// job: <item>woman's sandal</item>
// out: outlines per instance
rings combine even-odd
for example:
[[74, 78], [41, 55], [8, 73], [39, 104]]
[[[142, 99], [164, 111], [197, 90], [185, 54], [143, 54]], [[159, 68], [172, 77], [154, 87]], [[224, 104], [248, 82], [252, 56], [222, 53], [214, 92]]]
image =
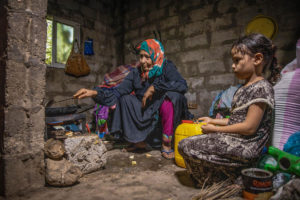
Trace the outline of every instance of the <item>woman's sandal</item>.
[[[174, 156], [174, 150], [173, 149], [169, 150], [166, 150], [162, 149], [161, 152], [162, 157], [164, 157], [166, 159], [170, 160], [174, 159], [175, 155]], [[173, 154], [173, 156], [171, 157], [167, 157], [171, 155], [170, 154]]]

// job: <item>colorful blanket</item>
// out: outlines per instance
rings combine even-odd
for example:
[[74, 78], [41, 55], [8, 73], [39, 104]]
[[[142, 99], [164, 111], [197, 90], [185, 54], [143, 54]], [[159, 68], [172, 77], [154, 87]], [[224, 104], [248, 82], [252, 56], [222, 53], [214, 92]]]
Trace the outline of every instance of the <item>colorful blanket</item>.
[[100, 87], [104, 87], [109, 88], [114, 87], [121, 83], [123, 80], [133, 68], [136, 68], [139, 64], [139, 62], [134, 63], [129, 65], [123, 65], [119, 66], [113, 71], [109, 73], [105, 74], [104, 79], [104, 80], [100, 86]]

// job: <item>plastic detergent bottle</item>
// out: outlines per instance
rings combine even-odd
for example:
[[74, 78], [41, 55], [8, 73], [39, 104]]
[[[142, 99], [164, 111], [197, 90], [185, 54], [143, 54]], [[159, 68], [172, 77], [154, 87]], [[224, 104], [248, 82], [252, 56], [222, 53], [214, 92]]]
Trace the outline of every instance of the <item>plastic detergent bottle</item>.
[[268, 152], [268, 154], [272, 155], [277, 161], [277, 165], [275, 166], [268, 164], [265, 165], [264, 168], [270, 171], [276, 172], [277, 171], [281, 171], [297, 175], [298, 176], [300, 176], [300, 157], [287, 153], [278, 149], [274, 147], [270, 146]]
[[199, 123], [191, 121], [192, 120], [182, 120], [182, 124], [180, 124], [177, 128], [175, 132], [175, 142], [174, 146], [175, 152], [175, 162], [179, 167], [186, 168], [184, 161], [184, 160], [178, 151], [178, 143], [183, 139], [191, 136], [198, 135], [202, 134], [202, 131], [201, 126], [207, 123], [199, 122]]

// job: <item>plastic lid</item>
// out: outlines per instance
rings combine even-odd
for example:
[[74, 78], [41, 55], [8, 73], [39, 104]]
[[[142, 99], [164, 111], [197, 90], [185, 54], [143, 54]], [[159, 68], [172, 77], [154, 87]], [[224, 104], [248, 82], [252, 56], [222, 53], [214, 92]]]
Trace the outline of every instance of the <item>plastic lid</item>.
[[245, 30], [245, 31], [247, 35], [253, 33], [260, 33], [271, 39], [273, 39], [275, 36], [278, 30], [278, 26], [275, 20], [270, 17], [262, 15], [258, 15], [249, 22]]
[[182, 120], [182, 123], [195, 123], [191, 120]]

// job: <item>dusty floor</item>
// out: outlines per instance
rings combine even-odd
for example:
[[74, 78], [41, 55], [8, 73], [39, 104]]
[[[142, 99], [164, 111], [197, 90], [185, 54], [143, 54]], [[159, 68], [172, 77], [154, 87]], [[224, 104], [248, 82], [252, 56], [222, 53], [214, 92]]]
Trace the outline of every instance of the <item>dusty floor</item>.
[[[11, 198], [9, 199], [24, 200], [49, 200], [47, 199], [56, 200], [107, 200], [145, 200], [149, 199], [154, 200], [182, 200], [191, 199], [191, 197], [198, 193], [199, 189], [195, 189], [192, 182], [187, 174], [185, 169], [177, 167], [173, 161], [162, 158], [159, 150], [154, 150], [147, 153], [125, 153], [118, 149], [107, 152], [109, 153], [108, 162], [105, 169], [86, 175], [80, 179], [80, 183], [74, 186], [64, 188], [46, 187], [34, 192], [22, 196]], [[134, 167], [131, 162], [135, 160], [137, 164]], [[151, 156], [146, 157], [146, 154], [150, 154]], [[129, 157], [133, 155], [133, 160]]]

